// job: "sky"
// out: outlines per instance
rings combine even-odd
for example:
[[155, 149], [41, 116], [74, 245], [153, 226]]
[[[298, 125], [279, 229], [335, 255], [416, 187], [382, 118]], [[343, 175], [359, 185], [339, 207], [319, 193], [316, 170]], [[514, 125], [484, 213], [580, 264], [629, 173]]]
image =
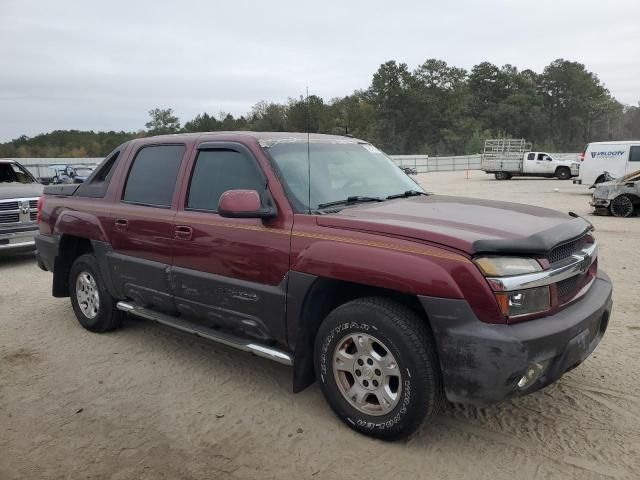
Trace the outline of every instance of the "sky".
[[64, 0], [0, 0], [0, 142], [58, 129], [135, 131], [144, 128], [150, 108], [173, 108], [183, 123], [201, 112], [245, 114], [260, 100], [282, 102], [305, 93], [307, 85], [310, 93], [329, 99], [369, 87], [373, 72], [388, 59], [407, 63], [411, 70], [430, 58], [444, 59], [448, 64], [468, 69], [484, 60], [500, 65], [507, 63], [541, 72], [553, 59], [562, 58], [586, 64], [621, 103], [636, 105], [640, 102], [640, 0], [482, 0], [418, 0], [404, 1], [352, 0], [311, 2], [303, 0], [262, 1]]

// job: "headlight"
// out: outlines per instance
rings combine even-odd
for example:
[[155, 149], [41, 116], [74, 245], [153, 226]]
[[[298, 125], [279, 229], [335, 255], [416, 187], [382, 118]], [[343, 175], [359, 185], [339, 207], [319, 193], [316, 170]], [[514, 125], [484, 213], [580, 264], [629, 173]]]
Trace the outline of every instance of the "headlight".
[[[548, 286], [512, 291], [494, 291], [495, 297], [502, 314], [506, 317], [513, 317], [544, 312], [550, 308], [550, 291]], [[530, 274], [539, 272], [543, 270], [538, 261], [532, 258], [524, 257], [490, 256], [484, 256], [473, 259], [485, 277], [505, 277]]]
[[543, 270], [541, 266], [534, 258], [518, 257], [485, 256], [476, 258], [475, 262], [481, 270], [484, 275], [490, 277], [497, 277], [517, 275], [538, 272]]
[[512, 317], [533, 314], [543, 312], [550, 308], [550, 294], [548, 286], [508, 292], [495, 292], [495, 296], [501, 311], [506, 317]]

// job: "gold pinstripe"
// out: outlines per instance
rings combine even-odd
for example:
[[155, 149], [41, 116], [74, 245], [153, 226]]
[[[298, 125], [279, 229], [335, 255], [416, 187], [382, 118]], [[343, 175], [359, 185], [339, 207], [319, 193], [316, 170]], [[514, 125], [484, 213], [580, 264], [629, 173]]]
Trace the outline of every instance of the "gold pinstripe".
[[446, 259], [466, 263], [470, 263], [469, 259], [463, 256], [451, 252], [441, 251], [435, 251], [431, 249], [418, 246], [412, 247], [377, 241], [359, 239], [313, 232], [297, 231], [290, 232], [287, 230], [272, 228], [256, 225], [252, 225], [223, 222], [202, 222], [190, 219], [188, 223], [252, 231], [258, 231], [284, 235], [291, 235], [295, 237], [332, 241], [350, 244], [367, 246], [401, 252]]

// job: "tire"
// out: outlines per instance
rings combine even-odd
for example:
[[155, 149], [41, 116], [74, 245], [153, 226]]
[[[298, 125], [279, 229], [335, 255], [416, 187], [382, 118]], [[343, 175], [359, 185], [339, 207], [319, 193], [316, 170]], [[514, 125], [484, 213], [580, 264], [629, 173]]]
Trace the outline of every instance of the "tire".
[[98, 333], [106, 332], [118, 328], [121, 324], [125, 313], [116, 309], [116, 301], [107, 291], [95, 257], [91, 254], [85, 254], [75, 260], [70, 270], [69, 281], [70, 297], [74, 312], [80, 324], [87, 330]]
[[444, 400], [444, 393], [434, 339], [425, 321], [404, 305], [384, 298], [364, 298], [351, 301], [333, 310], [322, 323], [315, 340], [314, 357], [316, 375], [324, 395], [332, 409], [343, 422], [356, 431], [374, 437], [386, 440], [395, 440], [407, 437], [438, 412]]
[[497, 180], [507, 180], [511, 178], [511, 174], [510, 174], [507, 172], [502, 171], [500, 172], [495, 172], [494, 175]]
[[562, 167], [557, 169], [556, 173], [556, 177], [560, 180], [567, 180], [571, 178], [571, 172], [568, 168], [564, 167]]
[[620, 195], [613, 199], [609, 207], [612, 215], [618, 217], [628, 217], [634, 214], [635, 206], [632, 198], [626, 195]]

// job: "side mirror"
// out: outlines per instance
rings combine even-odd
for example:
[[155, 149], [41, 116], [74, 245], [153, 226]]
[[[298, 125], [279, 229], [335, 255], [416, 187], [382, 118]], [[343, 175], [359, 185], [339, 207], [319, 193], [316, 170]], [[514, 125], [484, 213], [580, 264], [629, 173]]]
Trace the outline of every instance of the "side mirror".
[[267, 206], [263, 206], [258, 192], [254, 190], [241, 190], [229, 190], [223, 193], [220, 197], [218, 211], [221, 217], [232, 218], [268, 218], [275, 217], [277, 214], [275, 207]]

